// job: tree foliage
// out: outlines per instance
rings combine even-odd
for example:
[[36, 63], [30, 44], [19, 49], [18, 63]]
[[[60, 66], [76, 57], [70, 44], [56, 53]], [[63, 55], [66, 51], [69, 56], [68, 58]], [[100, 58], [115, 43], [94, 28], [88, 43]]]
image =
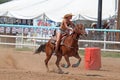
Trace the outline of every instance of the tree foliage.
[[10, 1], [12, 0], [0, 0], [0, 4]]

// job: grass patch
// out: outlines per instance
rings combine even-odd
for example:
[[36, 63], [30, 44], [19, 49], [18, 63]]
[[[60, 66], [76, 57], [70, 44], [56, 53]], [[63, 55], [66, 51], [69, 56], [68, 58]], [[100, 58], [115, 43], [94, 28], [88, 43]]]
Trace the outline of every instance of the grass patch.
[[84, 55], [85, 51], [84, 53], [84, 50], [80, 50], [78, 51], [80, 55]]
[[[101, 51], [101, 56], [104, 57], [109, 57], [116, 58], [120, 58], [120, 52], [113, 52], [105, 51]], [[80, 55], [83, 55], [84, 57], [85, 53], [84, 50], [79, 50]]]
[[120, 52], [110, 52], [104, 51], [106, 52], [101, 52], [102, 56], [105, 57], [109, 57], [120, 58]]

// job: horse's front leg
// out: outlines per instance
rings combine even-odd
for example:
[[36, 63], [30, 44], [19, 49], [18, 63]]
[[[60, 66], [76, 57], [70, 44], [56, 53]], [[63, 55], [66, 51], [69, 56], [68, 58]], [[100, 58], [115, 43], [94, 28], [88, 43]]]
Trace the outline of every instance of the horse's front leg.
[[66, 59], [67, 64], [62, 64], [61, 66], [65, 68], [67, 68], [71, 65], [69, 60], [69, 56], [68, 55], [64, 55], [65, 61]]
[[59, 72], [57, 73], [63, 73], [62, 69], [60, 68], [59, 64], [62, 58], [62, 55], [57, 54], [56, 57], [57, 55], [56, 65], [58, 68]]
[[72, 67], [78, 67], [81, 61], [81, 57], [79, 56], [78, 52], [73, 56], [78, 59], [77, 63], [73, 64]]

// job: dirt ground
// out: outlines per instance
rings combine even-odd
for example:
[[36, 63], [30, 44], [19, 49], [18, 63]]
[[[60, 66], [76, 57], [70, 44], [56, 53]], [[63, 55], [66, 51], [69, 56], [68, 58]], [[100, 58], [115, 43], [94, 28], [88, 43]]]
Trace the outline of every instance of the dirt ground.
[[[82, 60], [80, 66], [76, 68], [72, 68], [72, 67], [66, 69], [62, 68], [64, 72], [70, 72], [67, 74], [58, 74], [54, 72], [46, 72], [46, 69], [44, 64], [45, 54], [46, 53], [42, 53], [39, 55], [33, 55], [33, 52], [31, 51], [17, 51], [11, 48], [1, 48], [0, 46], [0, 80], [120, 80], [120, 58], [108, 58], [110, 57], [104, 58], [102, 56], [102, 68], [99, 70], [85, 70], [84, 65], [84, 56], [81, 56]], [[50, 61], [49, 63], [49, 67], [51, 71], [57, 70], [57, 66], [56, 68], [55, 63], [56, 58], [57, 57], [53, 56]], [[76, 61], [76, 59], [74, 58], [70, 58], [71, 64], [75, 63]], [[63, 57], [61, 63], [65, 63], [64, 59]]]

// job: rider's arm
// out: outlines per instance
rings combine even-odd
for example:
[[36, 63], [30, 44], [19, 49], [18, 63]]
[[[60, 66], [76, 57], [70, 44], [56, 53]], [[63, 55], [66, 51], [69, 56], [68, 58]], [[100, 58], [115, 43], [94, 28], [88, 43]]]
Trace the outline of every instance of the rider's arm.
[[66, 20], [63, 20], [63, 23], [65, 27], [65, 28], [69, 29], [68, 28]]
[[71, 20], [70, 24], [73, 29], [75, 26], [75, 25]]

